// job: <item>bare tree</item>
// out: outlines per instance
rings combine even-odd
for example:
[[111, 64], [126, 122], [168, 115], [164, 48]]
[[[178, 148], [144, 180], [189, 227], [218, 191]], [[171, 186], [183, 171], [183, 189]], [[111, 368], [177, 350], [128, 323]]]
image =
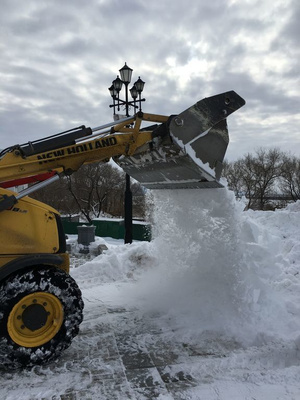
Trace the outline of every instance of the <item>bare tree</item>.
[[255, 189], [254, 194], [257, 207], [262, 210], [269, 201], [268, 197], [272, 192], [276, 191], [275, 184], [276, 181], [280, 176], [282, 164], [283, 153], [277, 148], [273, 148], [268, 150], [262, 149], [257, 150], [252, 165], [255, 178]]
[[296, 157], [285, 154], [283, 158], [282, 168], [281, 169], [281, 173], [280, 186], [284, 194], [290, 196], [295, 201], [300, 200], [300, 159]]
[[225, 162], [223, 169], [223, 175], [227, 180], [229, 188], [234, 191], [236, 197], [241, 197], [242, 195], [246, 195], [247, 189], [247, 176], [244, 175], [246, 170], [244, 165], [245, 161], [244, 159], [240, 159], [234, 162]]
[[[84, 166], [70, 176], [62, 178], [58, 181], [35, 193], [34, 197], [39, 200], [51, 205], [63, 214], [71, 215], [80, 214], [89, 222], [105, 213], [117, 217], [124, 217], [124, 211], [125, 173], [114, 167], [108, 163], [99, 163]], [[145, 215], [145, 192], [141, 185], [137, 182], [133, 182], [131, 188], [133, 195], [133, 216], [141, 218]]]
[[74, 215], [77, 211], [77, 207], [68, 189], [67, 184], [67, 178], [64, 177], [57, 181], [52, 183], [48, 186], [34, 193], [30, 196], [51, 206], [57, 210], [61, 213], [67, 215]]
[[114, 215], [120, 215], [120, 208], [118, 205], [123, 203], [124, 184], [121, 172], [109, 164], [103, 164], [92, 164], [83, 166], [79, 171], [69, 177], [68, 178], [68, 189], [77, 205], [78, 211], [83, 214], [87, 221], [91, 222], [93, 218], [98, 217], [104, 212]]
[[229, 187], [237, 193], [243, 193], [248, 200], [247, 208], [264, 209], [269, 201], [268, 196], [272, 192], [276, 191], [275, 185], [281, 173], [283, 158], [283, 154], [279, 149], [275, 148], [267, 150], [261, 148], [256, 151], [254, 155], [249, 153], [242, 158], [232, 163], [224, 169], [224, 174], [228, 181]]
[[135, 182], [131, 184], [132, 197], [133, 203], [133, 216], [137, 218], [144, 219], [146, 215], [146, 193], [145, 189], [141, 186], [139, 182]]

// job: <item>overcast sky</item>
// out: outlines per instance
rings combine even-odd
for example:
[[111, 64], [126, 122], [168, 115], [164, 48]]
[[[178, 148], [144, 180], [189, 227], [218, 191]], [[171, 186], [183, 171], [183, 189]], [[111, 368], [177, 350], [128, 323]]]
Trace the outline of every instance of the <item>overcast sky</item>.
[[247, 101], [246, 105], [228, 118], [229, 131], [231, 140], [226, 157], [233, 160], [259, 147], [278, 147], [300, 157], [300, 90], [299, 73], [300, 4], [299, 0], [105, 0], [1, 0], [0, 29], [1, 35], [0, 96], [1, 148], [39, 138], [83, 124], [93, 127], [112, 121], [111, 99], [108, 88], [125, 62], [133, 69], [132, 83], [140, 76], [146, 82], [143, 95], [147, 98], [142, 108], [145, 112], [165, 114], [176, 114], [203, 98], [229, 90], [234, 90]]

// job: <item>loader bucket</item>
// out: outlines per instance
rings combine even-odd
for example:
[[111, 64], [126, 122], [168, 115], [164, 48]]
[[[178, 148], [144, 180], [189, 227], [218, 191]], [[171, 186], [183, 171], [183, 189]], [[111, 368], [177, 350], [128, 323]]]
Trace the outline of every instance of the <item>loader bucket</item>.
[[244, 105], [245, 101], [233, 91], [229, 91], [202, 100], [178, 115], [170, 117], [167, 123], [159, 125], [152, 133], [152, 142], [138, 151], [131, 157], [122, 157], [116, 161], [130, 176], [137, 180], [145, 187], [151, 189], [212, 188], [222, 187], [219, 181], [221, 174], [223, 161], [229, 141], [226, 117]]

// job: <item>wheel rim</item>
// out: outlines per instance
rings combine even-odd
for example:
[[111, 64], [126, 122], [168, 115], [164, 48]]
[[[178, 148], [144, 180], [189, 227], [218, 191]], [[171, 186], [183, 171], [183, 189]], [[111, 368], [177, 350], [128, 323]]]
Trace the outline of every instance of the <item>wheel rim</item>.
[[59, 299], [55, 296], [49, 293], [43, 292], [36, 292], [24, 297], [14, 306], [9, 315], [7, 324], [8, 332], [12, 340], [19, 345], [25, 347], [36, 347], [46, 343], [52, 339], [57, 333], [61, 327], [64, 317], [63, 307]]

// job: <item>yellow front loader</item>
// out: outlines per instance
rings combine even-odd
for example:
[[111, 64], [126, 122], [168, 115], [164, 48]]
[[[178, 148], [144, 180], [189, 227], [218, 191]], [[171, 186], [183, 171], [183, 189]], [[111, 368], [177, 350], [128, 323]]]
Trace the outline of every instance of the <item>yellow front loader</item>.
[[[197, 188], [203, 189], [223, 187], [219, 181], [226, 149], [229, 141], [226, 118], [246, 103], [234, 90], [204, 99], [178, 115], [166, 116], [140, 113], [116, 122], [93, 128], [80, 127], [35, 141], [9, 147], [0, 153], [0, 230], [1, 234], [0, 251], [0, 362], [3, 367], [12, 369], [42, 364], [57, 358], [77, 334], [83, 317], [83, 303], [80, 290], [69, 274], [69, 259], [66, 249], [65, 237], [58, 211], [29, 197], [30, 193], [58, 179], [62, 176], [71, 174], [87, 163], [106, 162], [113, 158], [127, 173], [148, 189]], [[34, 183], [26, 189], [18, 193], [9, 188], [26, 183]]]

